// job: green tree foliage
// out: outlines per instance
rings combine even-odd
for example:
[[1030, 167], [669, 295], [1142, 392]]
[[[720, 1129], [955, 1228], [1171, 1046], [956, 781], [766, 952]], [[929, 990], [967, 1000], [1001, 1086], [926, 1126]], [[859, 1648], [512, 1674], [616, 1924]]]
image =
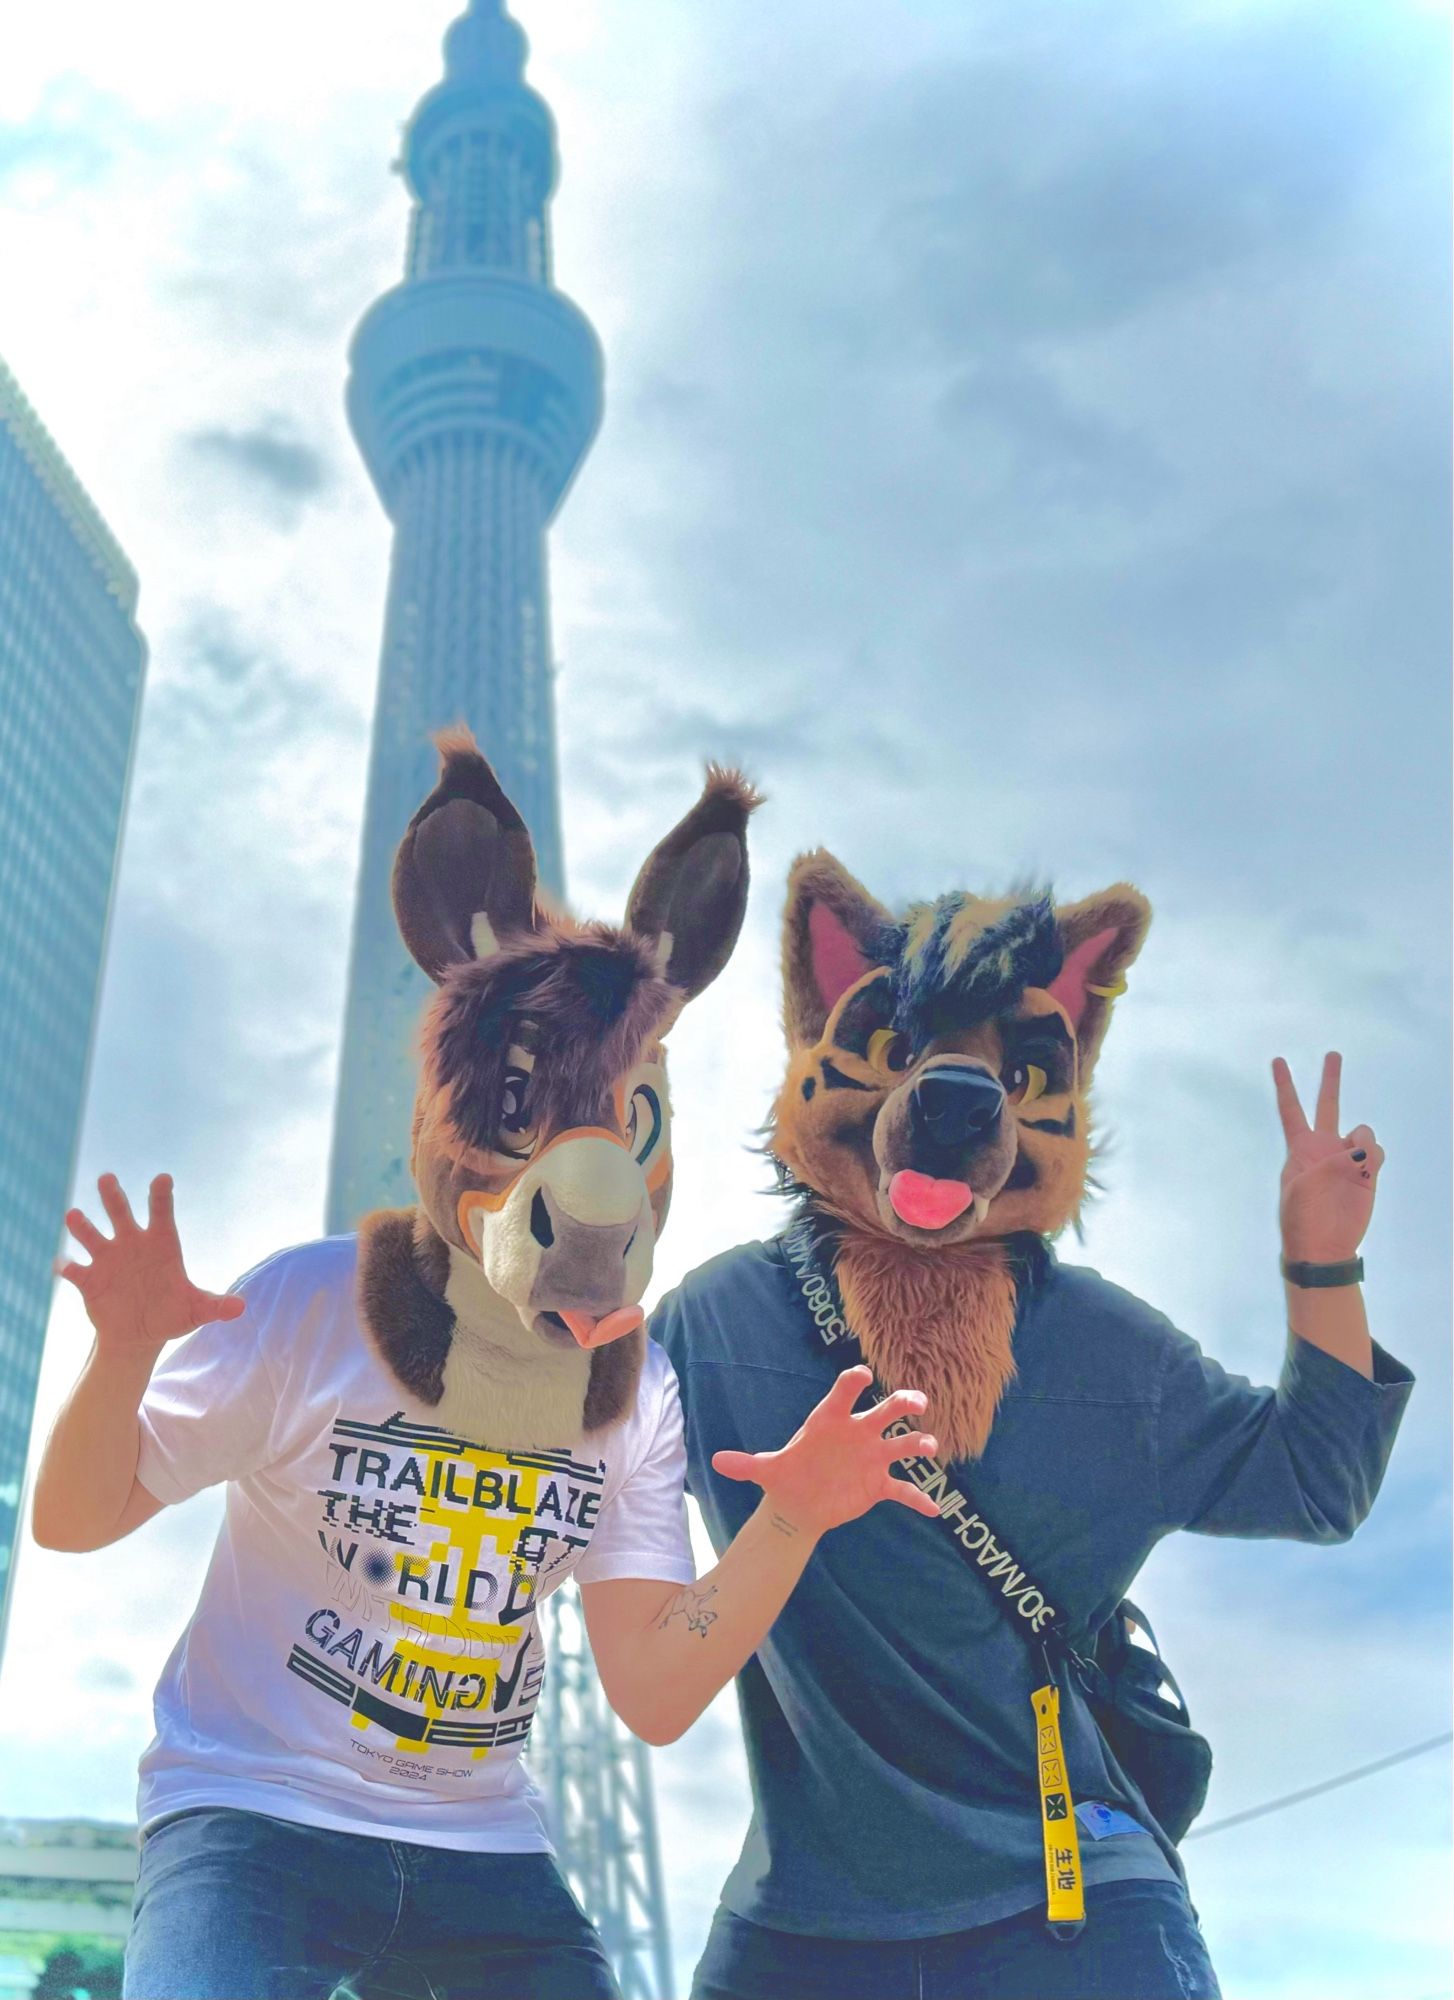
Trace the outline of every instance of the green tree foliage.
[[32, 1990], [31, 2000], [120, 2000], [123, 1958], [120, 1949], [100, 1943], [76, 1940], [63, 1943], [51, 1951]]

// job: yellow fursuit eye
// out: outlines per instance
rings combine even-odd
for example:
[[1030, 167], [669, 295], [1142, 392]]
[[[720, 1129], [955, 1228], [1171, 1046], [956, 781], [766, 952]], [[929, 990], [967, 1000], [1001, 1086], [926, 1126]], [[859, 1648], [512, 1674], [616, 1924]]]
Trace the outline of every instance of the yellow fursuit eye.
[[867, 1050], [867, 1060], [873, 1067], [892, 1073], [901, 1073], [909, 1067], [911, 1052], [907, 1037], [893, 1029], [882, 1027], [875, 1030], [870, 1037]]
[[1037, 1065], [1021, 1062], [1015, 1066], [1010, 1079], [1009, 1097], [1012, 1103], [1027, 1103], [1035, 1100], [1045, 1092], [1048, 1080], [1046, 1071]]

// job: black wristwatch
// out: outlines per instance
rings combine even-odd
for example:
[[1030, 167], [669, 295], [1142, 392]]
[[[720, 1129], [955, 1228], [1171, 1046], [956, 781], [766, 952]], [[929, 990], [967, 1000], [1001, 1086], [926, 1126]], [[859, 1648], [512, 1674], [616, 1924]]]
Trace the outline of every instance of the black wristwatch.
[[1364, 1265], [1360, 1255], [1351, 1259], [1333, 1263], [1291, 1262], [1281, 1259], [1281, 1272], [1286, 1281], [1299, 1288], [1328, 1288], [1362, 1283], [1364, 1279]]

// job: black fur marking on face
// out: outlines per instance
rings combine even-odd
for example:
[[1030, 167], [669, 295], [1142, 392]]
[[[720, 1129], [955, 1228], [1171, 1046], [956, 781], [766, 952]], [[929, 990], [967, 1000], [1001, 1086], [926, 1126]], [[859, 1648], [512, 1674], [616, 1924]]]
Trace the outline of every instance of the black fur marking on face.
[[836, 1089], [847, 1088], [867, 1092], [873, 1087], [844, 1075], [830, 1060], [824, 1060], [821, 1066], [823, 1081], [826, 1089]]
[[801, 1088], [803, 1098], [806, 1102], [811, 1100], [815, 1093], [816, 1087], [816, 1077], [810, 1076], [803, 1081]]
[[1028, 1120], [1021, 1121], [1030, 1129], [1073, 1139], [1076, 1131], [1075, 1108], [1072, 1104], [1064, 1120]]
[[839, 1049], [865, 1060], [874, 1031], [892, 1024], [894, 1009], [894, 989], [888, 970], [883, 970], [847, 1002], [833, 1034], [833, 1043]]
[[1036, 1185], [1038, 1181], [1038, 1174], [1034, 1165], [1023, 1152], [1018, 1155], [1009, 1175], [1003, 1185], [1001, 1192], [1020, 1191]]
[[[1033, 1064], [1043, 1069], [1046, 1075], [1046, 1094], [1057, 1095], [1072, 1087], [1075, 1074], [1075, 1045], [1063, 1022], [1056, 1017], [1036, 1017], [1031, 1019], [1011, 1020], [1002, 1024], [1005, 1052], [1005, 1073], [1020, 1065]], [[1059, 1129], [1052, 1126], [1038, 1129]]]
[[1007, 1020], [1003, 1025], [1006, 1044], [1018, 1054], [1023, 1050], [1032, 1053], [1057, 1047], [1068, 1053], [1073, 1053], [1075, 1043], [1063, 1021], [1055, 1014]]
[[1049, 987], [1062, 967], [1064, 950], [1048, 891], [1012, 909], [982, 931], [954, 971], [945, 969], [949, 938], [956, 920], [971, 900], [958, 892], [941, 898], [931, 907], [933, 920], [926, 938], [915, 950], [903, 949], [896, 969], [896, 1005], [894, 1025], [907, 1035], [916, 1053], [947, 1033], [964, 1031], [1011, 1010], [1028, 986]]

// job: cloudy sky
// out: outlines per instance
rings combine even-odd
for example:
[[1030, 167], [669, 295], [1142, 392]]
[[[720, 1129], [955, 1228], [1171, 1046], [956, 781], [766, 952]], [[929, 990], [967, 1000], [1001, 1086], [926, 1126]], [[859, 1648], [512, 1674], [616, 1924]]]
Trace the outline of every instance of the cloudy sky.
[[[1068, 897], [1129, 877], [1158, 911], [1099, 1070], [1107, 1189], [1072, 1254], [1154, 1302], [1234, 1369], [1272, 1379], [1284, 1340], [1274, 1218], [1281, 1145], [1267, 1068], [1281, 1052], [1310, 1092], [1324, 1048], [1344, 1050], [1346, 1122], [1372, 1121], [1389, 1156], [1366, 1256], [1373, 1328], [1420, 1379], [1377, 1511], [1346, 1548], [1179, 1541], [1159, 1551], [1141, 1589], [1217, 1757], [1210, 1820], [1436, 1734], [1449, 1712], [1447, 7], [1407, 0], [960, 1], [519, 0], [563, 144], [556, 273], [598, 326], [609, 362], [606, 425], [551, 537], [568, 870], [579, 909], [614, 915], [643, 852], [694, 796], [704, 756], [740, 757], [772, 797], [755, 824], [757, 895], [742, 949], [675, 1038], [680, 1194], [657, 1267], [661, 1281], [774, 1220], [748, 1142], [777, 1072], [775, 933], [791, 853], [824, 841], [889, 902], [1043, 873]], [[194, 1270], [219, 1286], [270, 1249], [319, 1231], [388, 534], [341, 413], [349, 330], [401, 270], [406, 200], [388, 165], [411, 105], [435, 78], [452, 0], [256, 0], [246, 9], [81, 0], [9, 10], [0, 37], [0, 348], [137, 564], [152, 658], [79, 1173], [172, 1171]], [[1193, 1888], [1229, 2000], [1424, 2000], [1447, 1991], [1448, 1761], [1441, 1753], [1187, 1850]], [[1, 1693], [0, 1811], [127, 1815], [153, 1680], [192, 1601], [218, 1511], [208, 1496], [89, 1559], [22, 1551]], [[692, 1964], [748, 1810], [730, 1700], [656, 1761], [678, 1961]], [[84, 1320], [60, 1299], [47, 1344], [37, 1443], [85, 1352]]]

